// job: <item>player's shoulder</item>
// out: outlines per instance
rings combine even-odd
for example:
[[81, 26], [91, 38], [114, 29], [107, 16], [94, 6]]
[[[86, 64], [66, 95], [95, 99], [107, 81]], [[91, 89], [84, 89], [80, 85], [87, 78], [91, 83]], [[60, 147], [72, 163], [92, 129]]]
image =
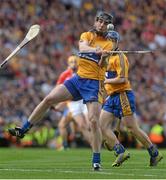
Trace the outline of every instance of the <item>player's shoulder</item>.
[[84, 31], [86, 32], [82, 32], [81, 35], [84, 34], [88, 35], [92, 35], [95, 34], [91, 31]]
[[82, 37], [92, 38], [94, 35], [94, 33], [90, 31], [85, 31], [87, 32], [82, 32], [81, 34], [81, 38]]

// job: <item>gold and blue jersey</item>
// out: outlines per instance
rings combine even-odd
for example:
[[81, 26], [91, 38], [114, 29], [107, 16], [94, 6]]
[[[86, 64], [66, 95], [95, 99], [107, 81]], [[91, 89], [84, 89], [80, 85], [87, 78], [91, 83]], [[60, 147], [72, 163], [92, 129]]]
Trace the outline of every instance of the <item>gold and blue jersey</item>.
[[[127, 82], [118, 84], [106, 84], [105, 87], [107, 94], [109, 95], [106, 100], [103, 106], [103, 110], [104, 110], [111, 113], [116, 117], [121, 118], [125, 116], [129, 116], [133, 114], [136, 110], [135, 101], [135, 97], [134, 93], [131, 88], [130, 82], [128, 80]], [[127, 57], [123, 54], [119, 54], [121, 55], [116, 54], [116, 55], [111, 56], [108, 61], [108, 65], [106, 74], [106, 78], [117, 78], [115, 77], [124, 78], [128, 78], [129, 63]]]
[[[106, 69], [106, 67], [100, 67], [98, 64], [99, 61], [101, 57], [95, 53], [93, 52], [82, 52], [77, 55], [79, 56], [78, 63], [78, 69], [77, 74], [82, 78], [92, 79], [97, 80], [104, 80], [105, 73]], [[101, 36], [98, 36], [96, 33], [92, 32], [88, 31], [90, 32], [85, 32], [81, 34], [80, 39], [80, 41], [84, 41], [88, 42], [89, 46], [97, 48], [98, 47], [102, 48], [104, 50], [112, 51], [113, 44], [112, 41], [108, 40]]]
[[[108, 64], [106, 74], [106, 78], [114, 78], [118, 77], [122, 78], [124, 77], [128, 79], [129, 63], [127, 57], [123, 54], [119, 54], [121, 55], [115, 54], [117, 55], [110, 56], [109, 61], [108, 59]], [[127, 90], [131, 90], [131, 86], [129, 80], [127, 82], [118, 84], [106, 84], [105, 87], [107, 94], [110, 95], [114, 93], [122, 92]]]

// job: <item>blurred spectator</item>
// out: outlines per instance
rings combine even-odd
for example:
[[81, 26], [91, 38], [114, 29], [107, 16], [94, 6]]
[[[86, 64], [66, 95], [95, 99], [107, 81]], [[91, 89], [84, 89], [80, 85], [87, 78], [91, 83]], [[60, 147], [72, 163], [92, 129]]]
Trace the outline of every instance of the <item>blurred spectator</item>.
[[152, 143], [157, 145], [159, 147], [164, 147], [166, 144], [165, 144], [164, 127], [163, 128], [162, 123], [158, 123], [158, 124], [153, 125], [150, 132], [149, 136], [151, 141], [152, 141]]

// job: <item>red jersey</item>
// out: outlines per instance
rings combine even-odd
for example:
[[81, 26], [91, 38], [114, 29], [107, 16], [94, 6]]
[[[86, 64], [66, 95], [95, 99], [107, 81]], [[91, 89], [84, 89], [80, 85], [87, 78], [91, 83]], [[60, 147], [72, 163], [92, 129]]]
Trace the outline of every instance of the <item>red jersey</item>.
[[72, 77], [73, 75], [73, 70], [69, 68], [70, 69], [68, 69], [61, 73], [57, 81], [57, 86], [59, 84], [63, 84], [65, 80], [66, 80]]

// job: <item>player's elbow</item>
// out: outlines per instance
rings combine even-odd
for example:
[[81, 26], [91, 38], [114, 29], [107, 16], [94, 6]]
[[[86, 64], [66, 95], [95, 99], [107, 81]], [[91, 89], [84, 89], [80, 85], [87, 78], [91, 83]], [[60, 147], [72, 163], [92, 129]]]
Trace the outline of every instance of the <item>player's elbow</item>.
[[80, 41], [82, 42], [79, 42], [79, 50], [80, 52], [84, 52], [88, 51], [89, 48], [88, 43], [83, 41], [84, 42]]

